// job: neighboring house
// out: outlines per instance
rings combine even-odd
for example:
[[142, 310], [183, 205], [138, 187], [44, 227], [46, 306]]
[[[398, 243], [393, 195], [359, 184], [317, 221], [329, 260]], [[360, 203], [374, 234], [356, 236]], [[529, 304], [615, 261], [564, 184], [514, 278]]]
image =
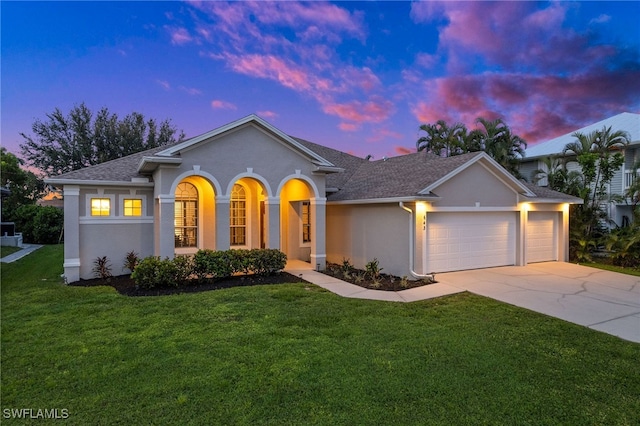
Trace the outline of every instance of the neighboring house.
[[[611, 127], [613, 132], [619, 130], [628, 132], [630, 136], [630, 144], [622, 150], [626, 161], [614, 176], [609, 186], [609, 196], [616, 195], [622, 195], [635, 179], [633, 165], [640, 161], [640, 114], [628, 113], [622, 113], [542, 143], [537, 144], [527, 149], [521, 162], [520, 173], [529, 181], [533, 181], [533, 175], [537, 169], [543, 170], [547, 169], [540, 159], [551, 156], [562, 156], [565, 146], [576, 141], [574, 133], [578, 132], [586, 135], [597, 130], [601, 130], [605, 127]], [[633, 217], [631, 207], [623, 202], [614, 202], [606, 206], [608, 216], [616, 225], [621, 226], [628, 223]], [[573, 157], [568, 156], [566, 166], [569, 171], [575, 170], [580, 171], [580, 167]], [[537, 183], [542, 186], [548, 185], [545, 179]]]
[[289, 136], [253, 114], [187, 141], [151, 150], [47, 179], [48, 184], [63, 188], [65, 220], [64, 274], [69, 282], [92, 277], [93, 260], [100, 256], [109, 256], [116, 269], [126, 253], [133, 250], [144, 256], [169, 257], [202, 249], [278, 248], [290, 258], [310, 262], [312, 267], [323, 269], [327, 261], [339, 263], [346, 257], [358, 268], [377, 257], [385, 273], [412, 276], [429, 273], [506, 265], [524, 265], [530, 262], [568, 260], [568, 205], [582, 200], [518, 181], [482, 151], [444, 159], [422, 152], [372, 162], [323, 146]]

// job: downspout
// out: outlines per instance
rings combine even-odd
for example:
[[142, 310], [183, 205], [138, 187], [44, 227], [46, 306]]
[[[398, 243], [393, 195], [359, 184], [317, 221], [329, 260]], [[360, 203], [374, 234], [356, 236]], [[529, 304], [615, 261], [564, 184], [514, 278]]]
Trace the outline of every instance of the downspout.
[[434, 274], [420, 274], [414, 271], [415, 255], [415, 250], [414, 239], [415, 229], [413, 217], [413, 211], [405, 206], [403, 201], [399, 201], [399, 207], [410, 213], [410, 217], [409, 226], [410, 227], [409, 240], [409, 248], [410, 272], [413, 277], [419, 279], [429, 279], [434, 280]]

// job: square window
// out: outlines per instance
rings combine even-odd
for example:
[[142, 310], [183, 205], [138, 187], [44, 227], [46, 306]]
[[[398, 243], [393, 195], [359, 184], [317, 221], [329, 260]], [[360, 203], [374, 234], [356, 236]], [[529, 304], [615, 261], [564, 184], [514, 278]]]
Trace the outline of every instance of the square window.
[[142, 199], [124, 199], [124, 216], [142, 216]]
[[110, 216], [110, 198], [91, 198], [91, 216]]

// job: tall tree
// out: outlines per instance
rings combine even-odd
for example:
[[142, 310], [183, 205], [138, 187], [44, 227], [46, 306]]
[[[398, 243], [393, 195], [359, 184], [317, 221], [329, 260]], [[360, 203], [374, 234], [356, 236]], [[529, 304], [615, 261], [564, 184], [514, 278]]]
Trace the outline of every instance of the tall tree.
[[114, 113], [110, 113], [107, 108], [102, 108], [95, 116], [83, 102], [74, 108], [66, 115], [58, 108], [46, 116], [46, 121], [36, 119], [32, 126], [33, 136], [21, 133], [24, 142], [20, 145], [22, 154], [29, 164], [41, 170], [48, 176], [57, 175], [125, 156], [133, 153], [183, 140], [185, 134], [172, 126], [169, 120], [164, 120], [158, 125], [154, 119], [146, 120], [142, 114], [134, 112], [121, 119]]
[[563, 154], [575, 156], [585, 180], [585, 186], [591, 189], [584, 201], [594, 208], [609, 200], [608, 199], [607, 189], [616, 172], [624, 162], [624, 157], [620, 150], [630, 143], [630, 135], [624, 131], [612, 131], [611, 127], [603, 127], [603, 129], [594, 131], [588, 134], [577, 132], [572, 135], [577, 140], [566, 145]]
[[516, 177], [521, 178], [518, 168], [520, 159], [524, 157], [527, 144], [525, 140], [518, 136], [513, 134], [510, 129], [502, 119], [498, 119], [490, 121], [480, 117], [475, 121], [483, 126], [478, 132], [473, 135], [479, 139], [480, 148], [484, 151]]
[[14, 212], [19, 206], [24, 205], [35, 204], [36, 200], [44, 194], [44, 184], [42, 180], [32, 172], [22, 168], [23, 161], [13, 154], [7, 151], [5, 147], [0, 147], [0, 185], [10, 190], [10, 195], [2, 202], [2, 217], [11, 220]]
[[457, 123], [450, 127], [442, 119], [433, 124], [424, 124], [420, 126], [420, 130], [426, 133], [417, 140], [416, 145], [417, 151], [426, 151], [445, 157], [463, 154], [469, 152], [484, 151], [516, 177], [521, 178], [518, 169], [519, 161], [524, 155], [524, 151], [527, 145], [521, 137], [513, 134], [508, 126], [500, 119], [489, 121], [483, 118], [478, 118], [477, 122], [482, 124], [483, 128], [469, 132], [463, 124]]
[[422, 124], [419, 129], [427, 134], [418, 139], [416, 143], [416, 147], [418, 151], [424, 150], [439, 156], [447, 157], [461, 154], [467, 152], [466, 147], [467, 129], [462, 123], [456, 123], [450, 128], [444, 120], [440, 120], [433, 124]]

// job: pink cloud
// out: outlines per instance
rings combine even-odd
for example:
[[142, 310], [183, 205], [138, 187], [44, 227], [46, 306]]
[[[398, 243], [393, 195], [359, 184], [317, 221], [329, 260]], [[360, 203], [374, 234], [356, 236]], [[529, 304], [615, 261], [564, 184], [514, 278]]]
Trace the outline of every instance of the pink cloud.
[[357, 124], [353, 123], [349, 123], [341, 122], [338, 126], [340, 130], [350, 132], [358, 131], [357, 130], [361, 127]]
[[165, 27], [169, 33], [171, 39], [171, 43], [175, 45], [181, 45], [189, 43], [195, 40], [189, 33], [187, 29], [183, 28], [169, 27]]
[[449, 123], [461, 122], [473, 129], [475, 119], [481, 116], [488, 119], [502, 118], [518, 134], [531, 143], [550, 138], [623, 111], [626, 105], [637, 104], [636, 94], [640, 92], [640, 70], [622, 70], [618, 71], [600, 70], [586, 74], [569, 76], [489, 73], [480, 75], [445, 77], [426, 83], [420, 100], [413, 105], [412, 114], [422, 123], [432, 123], [441, 119]]
[[285, 87], [301, 91], [309, 91], [311, 88], [311, 76], [304, 70], [300, 67], [272, 55], [262, 55], [252, 54], [254, 55], [234, 56], [228, 56], [228, 63], [234, 71], [250, 76], [268, 79], [276, 81]]
[[370, 122], [378, 123], [388, 118], [393, 111], [393, 104], [389, 101], [379, 98], [375, 98], [366, 102], [358, 101], [352, 101], [345, 103], [333, 103], [324, 105], [323, 112], [340, 117], [341, 119], [357, 123]]
[[276, 112], [268, 110], [263, 110], [265, 111], [258, 111], [257, 114], [261, 117], [271, 119], [277, 118], [278, 116], [278, 114]]
[[235, 104], [226, 101], [220, 100], [215, 100], [211, 101], [211, 107], [214, 109], [219, 109], [236, 110], [237, 108]]
[[401, 146], [394, 146], [394, 152], [399, 155], [404, 155], [412, 153], [413, 153], [417, 150]]

